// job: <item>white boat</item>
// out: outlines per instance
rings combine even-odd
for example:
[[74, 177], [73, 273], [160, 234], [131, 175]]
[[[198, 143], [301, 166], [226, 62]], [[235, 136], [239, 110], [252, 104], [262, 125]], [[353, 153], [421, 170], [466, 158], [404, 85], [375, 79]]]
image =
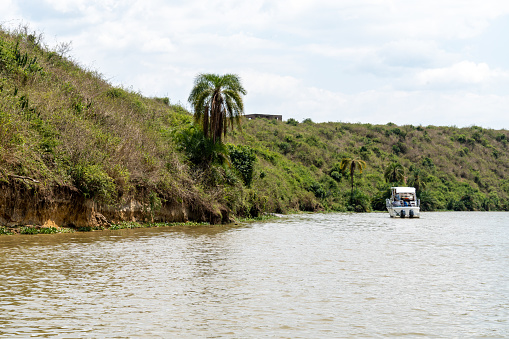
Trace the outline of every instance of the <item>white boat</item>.
[[391, 187], [391, 198], [386, 200], [386, 206], [389, 212], [390, 217], [413, 218], [420, 218], [420, 201], [421, 200], [417, 199], [416, 192], [414, 187]]

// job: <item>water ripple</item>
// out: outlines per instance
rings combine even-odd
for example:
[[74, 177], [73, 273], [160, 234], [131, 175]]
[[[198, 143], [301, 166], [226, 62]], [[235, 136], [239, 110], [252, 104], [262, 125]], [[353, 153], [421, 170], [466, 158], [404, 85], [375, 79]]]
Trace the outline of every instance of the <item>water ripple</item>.
[[421, 219], [409, 220], [391, 219], [384, 213], [368, 214], [314, 214], [294, 215], [268, 222], [236, 226], [125, 230], [74, 234], [0, 237], [0, 337], [56, 337], [165, 338], [174, 336], [194, 338], [283, 338], [426, 337], [442, 338], [475, 337], [496, 338], [509, 337], [509, 269], [509, 213], [424, 213]]

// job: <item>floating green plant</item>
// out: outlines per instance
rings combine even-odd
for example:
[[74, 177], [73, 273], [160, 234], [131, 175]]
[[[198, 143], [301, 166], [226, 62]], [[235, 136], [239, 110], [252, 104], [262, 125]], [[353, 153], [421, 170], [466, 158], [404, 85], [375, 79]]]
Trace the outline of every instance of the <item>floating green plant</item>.
[[54, 227], [41, 227], [41, 228], [30, 226], [25, 226], [20, 228], [19, 233], [22, 234], [50, 234], [59, 233], [58, 229]]
[[1, 226], [0, 229], [0, 235], [11, 235], [14, 233], [12, 232], [5, 227]]

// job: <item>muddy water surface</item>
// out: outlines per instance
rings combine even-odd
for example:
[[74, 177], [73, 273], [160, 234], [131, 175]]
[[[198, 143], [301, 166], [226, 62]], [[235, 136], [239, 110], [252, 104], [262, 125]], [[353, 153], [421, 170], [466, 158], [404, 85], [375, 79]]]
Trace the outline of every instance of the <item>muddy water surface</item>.
[[358, 337], [509, 338], [509, 213], [475, 213], [423, 213], [421, 219], [410, 220], [392, 219], [385, 213], [363, 214], [316, 214], [288, 216], [272, 221], [233, 226], [125, 230], [53, 235], [0, 236], [0, 338], [33, 337], [78, 338], [82, 337], [143, 338], [354, 338]]

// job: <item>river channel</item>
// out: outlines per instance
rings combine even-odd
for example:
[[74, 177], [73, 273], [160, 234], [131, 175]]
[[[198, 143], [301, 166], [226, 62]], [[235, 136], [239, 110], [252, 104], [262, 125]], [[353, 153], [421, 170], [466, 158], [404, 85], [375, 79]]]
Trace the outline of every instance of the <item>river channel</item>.
[[0, 338], [282, 338], [509, 338], [509, 212], [428, 212], [419, 219], [390, 219], [387, 213], [353, 214], [307, 214], [286, 216], [274, 220], [236, 225], [140, 229], [49, 235], [0, 236]]

